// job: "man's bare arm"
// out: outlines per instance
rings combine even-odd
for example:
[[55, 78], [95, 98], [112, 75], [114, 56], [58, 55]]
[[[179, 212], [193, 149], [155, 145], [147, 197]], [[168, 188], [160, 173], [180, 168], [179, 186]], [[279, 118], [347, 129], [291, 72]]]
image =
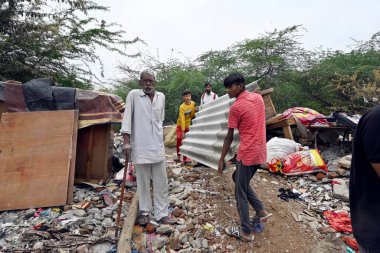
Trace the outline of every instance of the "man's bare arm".
[[379, 177], [380, 177], [380, 163], [373, 163], [371, 164], [373, 168]]
[[226, 156], [233, 140], [233, 138], [234, 128], [228, 128], [227, 136], [225, 137], [224, 141], [220, 158], [218, 165], [218, 172], [221, 174], [224, 168], [224, 159]]

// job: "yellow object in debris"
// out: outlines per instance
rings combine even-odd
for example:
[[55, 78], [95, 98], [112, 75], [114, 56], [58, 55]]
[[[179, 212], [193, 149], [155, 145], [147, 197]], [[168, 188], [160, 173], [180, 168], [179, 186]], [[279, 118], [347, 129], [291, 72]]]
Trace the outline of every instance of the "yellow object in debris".
[[211, 232], [215, 231], [214, 230], [214, 226], [212, 224], [208, 223], [207, 223], [202, 227], [205, 229]]

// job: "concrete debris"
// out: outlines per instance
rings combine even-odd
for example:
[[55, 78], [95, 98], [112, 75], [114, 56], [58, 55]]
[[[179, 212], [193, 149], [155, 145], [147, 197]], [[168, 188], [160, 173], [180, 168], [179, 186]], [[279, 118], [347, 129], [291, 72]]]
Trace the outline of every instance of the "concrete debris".
[[349, 181], [346, 179], [336, 179], [336, 183], [333, 186], [333, 196], [338, 199], [340, 199], [347, 202], [349, 201]]
[[162, 225], [160, 226], [156, 229], [156, 231], [157, 233], [162, 234], [171, 234], [174, 230], [172, 226], [170, 225]]
[[347, 155], [349, 156], [346, 156], [338, 160], [338, 163], [342, 168], [349, 169], [351, 168], [351, 163], [352, 155]]

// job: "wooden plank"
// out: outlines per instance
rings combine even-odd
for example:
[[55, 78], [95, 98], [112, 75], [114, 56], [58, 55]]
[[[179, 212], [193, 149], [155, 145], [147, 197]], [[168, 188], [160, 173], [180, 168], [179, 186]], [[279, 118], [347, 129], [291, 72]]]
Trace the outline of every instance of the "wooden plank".
[[97, 156], [94, 153], [94, 130], [95, 126], [92, 127], [90, 127], [89, 143], [87, 148], [88, 150], [88, 156], [86, 166], [86, 178], [88, 179], [92, 179], [93, 164], [93, 157]]
[[5, 102], [4, 101], [0, 101], [0, 122], [1, 120], [2, 114], [6, 112], [7, 112], [6, 105], [5, 107]]
[[69, 180], [67, 196], [67, 200], [66, 204], [68, 205], [72, 204], [73, 198], [73, 190], [75, 174], [76, 154], [77, 140], [77, 136], [79, 124], [79, 110], [75, 110], [74, 117], [73, 131], [72, 142], [71, 156], [69, 174]]
[[98, 182], [101, 180], [106, 181], [111, 170], [112, 151], [112, 147], [110, 148], [112, 141], [110, 132], [111, 128], [111, 124], [103, 124], [101, 125], [96, 125], [84, 128], [79, 130], [78, 139], [77, 153], [75, 177], [75, 182]]
[[117, 252], [120, 253], [127, 253], [131, 252], [132, 235], [133, 229], [138, 212], [139, 206], [138, 208], [139, 203], [138, 196], [137, 192], [136, 192], [132, 200], [132, 202], [129, 210], [127, 216], [124, 221], [122, 230], [118, 244]]
[[109, 156], [109, 152], [110, 134], [111, 124], [105, 124], [103, 125], [96, 125], [95, 127], [93, 145], [92, 170], [91, 178], [95, 178], [102, 179], [106, 181], [108, 176], [108, 172], [109, 166], [108, 167]]
[[73, 147], [74, 137], [76, 129], [74, 126], [75, 122], [75, 111], [67, 111], [33, 112], [7, 113], [2, 115], [0, 126], [0, 210], [9, 210], [66, 205], [68, 198], [68, 193], [72, 183], [69, 178], [72, 160], [75, 159]]
[[282, 114], [277, 114], [277, 115], [271, 118], [266, 120], [266, 125], [269, 125], [277, 122], [281, 120], [282, 120], [283, 116]]
[[266, 120], [271, 118], [277, 115], [277, 113], [275, 109], [274, 105], [269, 94], [268, 95], [264, 95], [263, 98], [264, 103], [265, 107], [265, 114]]
[[265, 108], [265, 114], [266, 120], [270, 119], [275, 116], [276, 116], [277, 113], [273, 103], [270, 94], [275, 90], [272, 88], [270, 88], [265, 90], [260, 92], [260, 93], [262, 96], [264, 102]]
[[77, 147], [76, 156], [75, 177], [75, 183], [77, 183], [77, 179], [81, 179], [85, 180], [86, 178], [86, 171], [88, 160], [88, 149], [90, 137], [90, 127], [86, 127], [88, 128], [79, 129], [78, 132]]
[[275, 90], [273, 88], [269, 88], [269, 89], [264, 90], [259, 93], [263, 96], [271, 93]]
[[267, 130], [270, 130], [284, 127], [285, 126], [289, 126], [296, 125], [296, 122], [294, 118], [288, 118], [290, 119], [286, 119], [273, 123], [267, 125]]
[[294, 140], [293, 135], [291, 129], [291, 127], [289, 126], [284, 126], [283, 129], [284, 137], [291, 140]]

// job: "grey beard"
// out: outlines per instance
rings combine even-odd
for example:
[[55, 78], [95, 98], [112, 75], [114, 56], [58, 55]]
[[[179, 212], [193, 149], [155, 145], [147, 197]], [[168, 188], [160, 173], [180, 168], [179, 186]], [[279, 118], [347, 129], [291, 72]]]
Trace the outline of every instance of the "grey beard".
[[143, 89], [143, 92], [148, 95], [151, 94], [153, 94], [155, 90], [154, 88], [153, 88], [149, 90]]

